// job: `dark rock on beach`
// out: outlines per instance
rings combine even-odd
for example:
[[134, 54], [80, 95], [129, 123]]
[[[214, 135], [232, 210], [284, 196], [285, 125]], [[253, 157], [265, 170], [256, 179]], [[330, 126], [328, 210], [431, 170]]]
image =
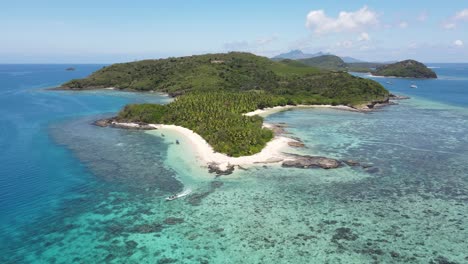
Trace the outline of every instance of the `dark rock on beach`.
[[304, 148], [305, 146], [305, 144], [300, 142], [288, 142], [288, 145], [292, 147], [300, 148]]
[[112, 123], [112, 119], [102, 119], [98, 120], [97, 119], [94, 123], [93, 121], [93, 125], [101, 127], [107, 127], [111, 125]]
[[337, 160], [329, 158], [317, 156], [307, 156], [309, 155], [304, 156], [289, 154], [295, 158], [292, 160], [287, 160], [282, 163], [283, 168], [284, 167], [307, 168], [317, 168], [330, 169], [337, 168], [341, 166], [341, 162]]
[[229, 165], [226, 170], [222, 170], [217, 163], [213, 162], [208, 164], [208, 169], [209, 173], [213, 173], [217, 175], [216, 176], [228, 175], [232, 174], [235, 168], [235, 166], [233, 165]]
[[135, 123], [139, 126], [130, 126], [124, 123], [122, 123], [118, 122], [115, 118], [110, 118], [106, 119], [101, 119], [94, 122], [92, 124], [101, 127], [109, 127], [125, 129], [145, 130], [154, 130], [155, 128], [145, 123]]

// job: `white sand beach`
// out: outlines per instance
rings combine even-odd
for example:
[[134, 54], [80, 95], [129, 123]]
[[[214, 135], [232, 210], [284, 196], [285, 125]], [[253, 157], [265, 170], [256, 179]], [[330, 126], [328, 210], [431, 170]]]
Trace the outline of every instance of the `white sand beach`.
[[341, 110], [352, 111], [361, 111], [359, 110], [348, 106], [342, 105], [335, 105], [337, 106], [329, 105], [288, 105], [284, 106], [278, 106], [269, 108], [259, 109], [256, 110], [248, 113], [243, 114], [249, 116], [258, 115], [264, 117], [265, 117], [271, 114], [275, 113], [292, 109], [303, 108], [329, 108]]
[[199, 162], [205, 165], [212, 163], [217, 163], [220, 170], [225, 170], [232, 166], [238, 166], [247, 167], [254, 164], [277, 163], [287, 159], [287, 156], [282, 151], [289, 146], [287, 142], [294, 142], [296, 140], [281, 136], [275, 136], [266, 146], [261, 152], [250, 156], [234, 157], [230, 157], [224, 154], [216, 152], [213, 149], [201, 136], [189, 129], [180, 126], [172, 125], [158, 125], [152, 124], [151, 126], [155, 127], [160, 133], [175, 133], [186, 139], [182, 141], [190, 143], [190, 149], [195, 152], [195, 155]]
[[[276, 135], [259, 153], [249, 156], [233, 157], [217, 152], [209, 145], [207, 141], [198, 134], [191, 130], [180, 126], [159, 124], [150, 124], [146, 126], [156, 128], [160, 133], [177, 134], [176, 138], [184, 139], [183, 142], [190, 144], [190, 151], [193, 151], [198, 162], [204, 166], [215, 162], [220, 170], [226, 170], [232, 166], [236, 166], [247, 167], [252, 165], [278, 163], [292, 158], [285, 154], [284, 150], [291, 146], [287, 143], [299, 141], [280, 135]], [[347, 106], [317, 105], [305, 105], [289, 106], [280, 106], [269, 108], [261, 109], [244, 114], [248, 116], [259, 115], [264, 117], [274, 113], [296, 108], [330, 108], [351, 111], [359, 111], [355, 109]], [[135, 123], [113, 123], [121, 127], [137, 128], [142, 126]], [[263, 126], [268, 128], [273, 126], [264, 122]]]

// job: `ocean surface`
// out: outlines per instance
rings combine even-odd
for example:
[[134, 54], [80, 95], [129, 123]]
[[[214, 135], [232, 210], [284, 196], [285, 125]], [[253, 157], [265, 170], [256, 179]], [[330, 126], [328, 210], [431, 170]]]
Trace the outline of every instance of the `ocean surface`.
[[[393, 93], [412, 97], [371, 113], [359, 113], [327, 109], [300, 109], [277, 113], [268, 117], [267, 122], [287, 124], [289, 133], [304, 140], [305, 149], [287, 149], [288, 152], [357, 160], [369, 168], [347, 166], [334, 170], [308, 169], [286, 169], [276, 165], [260, 166], [216, 178], [194, 162], [194, 154], [182, 144], [177, 145], [175, 135], [162, 135], [157, 132], [133, 131], [97, 127], [90, 124], [96, 119], [113, 115], [126, 104], [144, 102], [167, 103], [171, 100], [159, 94], [119, 92], [111, 90], [72, 92], [46, 90], [71, 79], [85, 77], [102, 65], [0, 65], [0, 263], [468, 263], [468, 64], [430, 64], [441, 78], [434, 80], [419, 80], [371, 77], [364, 74], [357, 75], [379, 81]], [[170, 202], [163, 201], [165, 197], [185, 189], [192, 189], [190, 196]], [[69, 66], [74, 66], [77, 71], [64, 71]]]

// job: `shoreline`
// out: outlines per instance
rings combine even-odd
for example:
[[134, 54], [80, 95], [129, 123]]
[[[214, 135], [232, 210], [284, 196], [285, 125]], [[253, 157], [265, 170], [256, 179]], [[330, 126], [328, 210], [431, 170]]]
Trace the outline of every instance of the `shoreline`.
[[[166, 132], [178, 134], [182, 137], [181, 144], [187, 142], [192, 150], [195, 154], [197, 162], [216, 171], [223, 172], [232, 170], [236, 167], [247, 167], [258, 164], [264, 164], [279, 163], [289, 159], [287, 154], [283, 153], [283, 150], [289, 146], [288, 142], [298, 142], [297, 140], [277, 135], [270, 141], [266, 145], [261, 152], [249, 156], [231, 157], [223, 153], [215, 152], [209, 143], [198, 134], [191, 130], [184, 127], [174, 125], [154, 124], [148, 124], [153, 128], [162, 133]], [[268, 124], [264, 124], [265, 127], [271, 126]], [[136, 124], [128, 124], [134, 127]]]
[[[290, 137], [284, 136], [274, 130], [275, 125], [267, 123], [263, 123], [263, 127], [268, 128], [274, 131], [275, 135], [273, 139], [267, 143], [265, 147], [258, 153], [249, 156], [231, 157], [223, 153], [215, 152], [211, 145], [203, 138], [198, 134], [191, 130], [182, 126], [161, 124], [151, 124], [133, 123], [117, 122], [114, 120], [97, 120], [94, 125], [103, 126], [110, 126], [118, 128], [131, 129], [136, 129], [152, 131], [157, 131], [161, 134], [167, 133], [176, 134], [181, 137], [179, 144], [188, 143], [196, 158], [196, 163], [204, 167], [208, 168], [211, 172], [215, 172], [219, 175], [230, 174], [236, 167], [242, 169], [253, 166], [265, 164], [280, 164], [285, 167], [297, 167], [301, 168], [318, 167], [327, 169], [340, 167], [343, 163], [340, 161], [323, 157], [306, 156], [302, 156], [295, 154], [289, 154], [284, 152], [287, 148], [298, 147], [298, 145], [303, 145], [301, 141]], [[347, 106], [317, 105], [301, 105], [295, 106], [289, 105], [255, 110], [255, 111], [243, 114], [247, 116], [259, 115], [264, 117], [282, 111], [300, 108], [326, 108], [358, 112], [364, 111]], [[155, 133], [149, 133], [158, 136], [162, 136]]]
[[287, 105], [283, 106], [278, 106], [267, 108], [262, 109], [258, 109], [254, 111], [243, 114], [243, 115], [247, 116], [251, 116], [258, 115], [264, 117], [278, 112], [301, 108], [327, 108], [341, 110], [357, 112], [362, 112], [368, 110], [359, 109], [343, 105], [335, 105], [337, 106], [329, 105]]
[[[338, 160], [324, 157], [314, 156], [303, 156], [284, 152], [287, 148], [298, 147], [304, 147], [304, 144], [298, 139], [291, 137], [283, 136], [284, 132], [281, 127], [273, 124], [263, 123], [263, 127], [271, 129], [275, 135], [260, 152], [249, 156], [231, 157], [223, 153], [215, 152], [211, 145], [200, 135], [189, 129], [181, 126], [161, 124], [132, 123], [118, 122], [113, 118], [94, 121], [94, 125], [105, 127], [109, 126], [115, 128], [157, 131], [163, 133], [179, 134], [180, 140], [176, 137], [177, 144], [182, 144], [187, 141], [196, 159], [196, 163], [203, 167], [207, 168], [210, 173], [214, 172], [218, 175], [224, 175], [231, 174], [236, 168], [243, 169], [247, 167], [264, 164], [280, 164], [284, 167], [309, 168], [320, 168], [327, 169], [338, 168], [345, 164], [349, 166], [360, 166], [360, 162], [349, 160]], [[355, 112], [362, 113], [367, 113], [384, 106], [395, 104], [392, 100], [397, 100], [408, 99], [408, 97], [400, 96], [396, 96], [392, 94], [386, 101], [373, 102], [356, 107], [352, 107], [343, 105], [290, 105], [259, 109], [243, 114], [248, 116], [258, 115], [264, 117], [279, 112], [293, 109], [308, 108], [325, 108]], [[150, 133], [156, 136], [164, 136], [154, 133]]]

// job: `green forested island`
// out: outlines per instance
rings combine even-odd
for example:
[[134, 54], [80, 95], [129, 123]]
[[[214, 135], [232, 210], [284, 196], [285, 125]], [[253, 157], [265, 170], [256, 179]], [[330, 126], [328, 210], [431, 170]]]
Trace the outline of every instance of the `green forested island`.
[[169, 105], [154, 105], [150, 104], [128, 105], [115, 118], [122, 122], [160, 123], [179, 125], [190, 129], [201, 135], [215, 150], [233, 156], [249, 155], [259, 152], [273, 136], [272, 131], [262, 128], [263, 119], [258, 116], [248, 117], [241, 114], [266, 107], [303, 104], [325, 104], [354, 106], [388, 101], [389, 92], [375, 81], [353, 76], [345, 72], [335, 72], [311, 67], [299, 61], [287, 60], [278, 62], [251, 54], [234, 52], [226, 54], [211, 54], [187, 57], [152, 60], [116, 64], [105, 67], [84, 79], [72, 80], [62, 85], [61, 89], [91, 89], [112, 87], [123, 90], [152, 91], [165, 92], [177, 98]]
[[425, 65], [417, 61], [413, 60], [407, 60], [403, 61], [378, 67], [372, 74], [376, 76], [389, 76], [411, 78], [437, 78], [436, 73], [430, 69]]
[[313, 57], [314, 58], [300, 59], [299, 61], [309, 66], [325, 69], [334, 70], [341, 70], [346, 71], [347, 69], [347, 65], [340, 57], [333, 55], [321, 55], [323, 56]]

